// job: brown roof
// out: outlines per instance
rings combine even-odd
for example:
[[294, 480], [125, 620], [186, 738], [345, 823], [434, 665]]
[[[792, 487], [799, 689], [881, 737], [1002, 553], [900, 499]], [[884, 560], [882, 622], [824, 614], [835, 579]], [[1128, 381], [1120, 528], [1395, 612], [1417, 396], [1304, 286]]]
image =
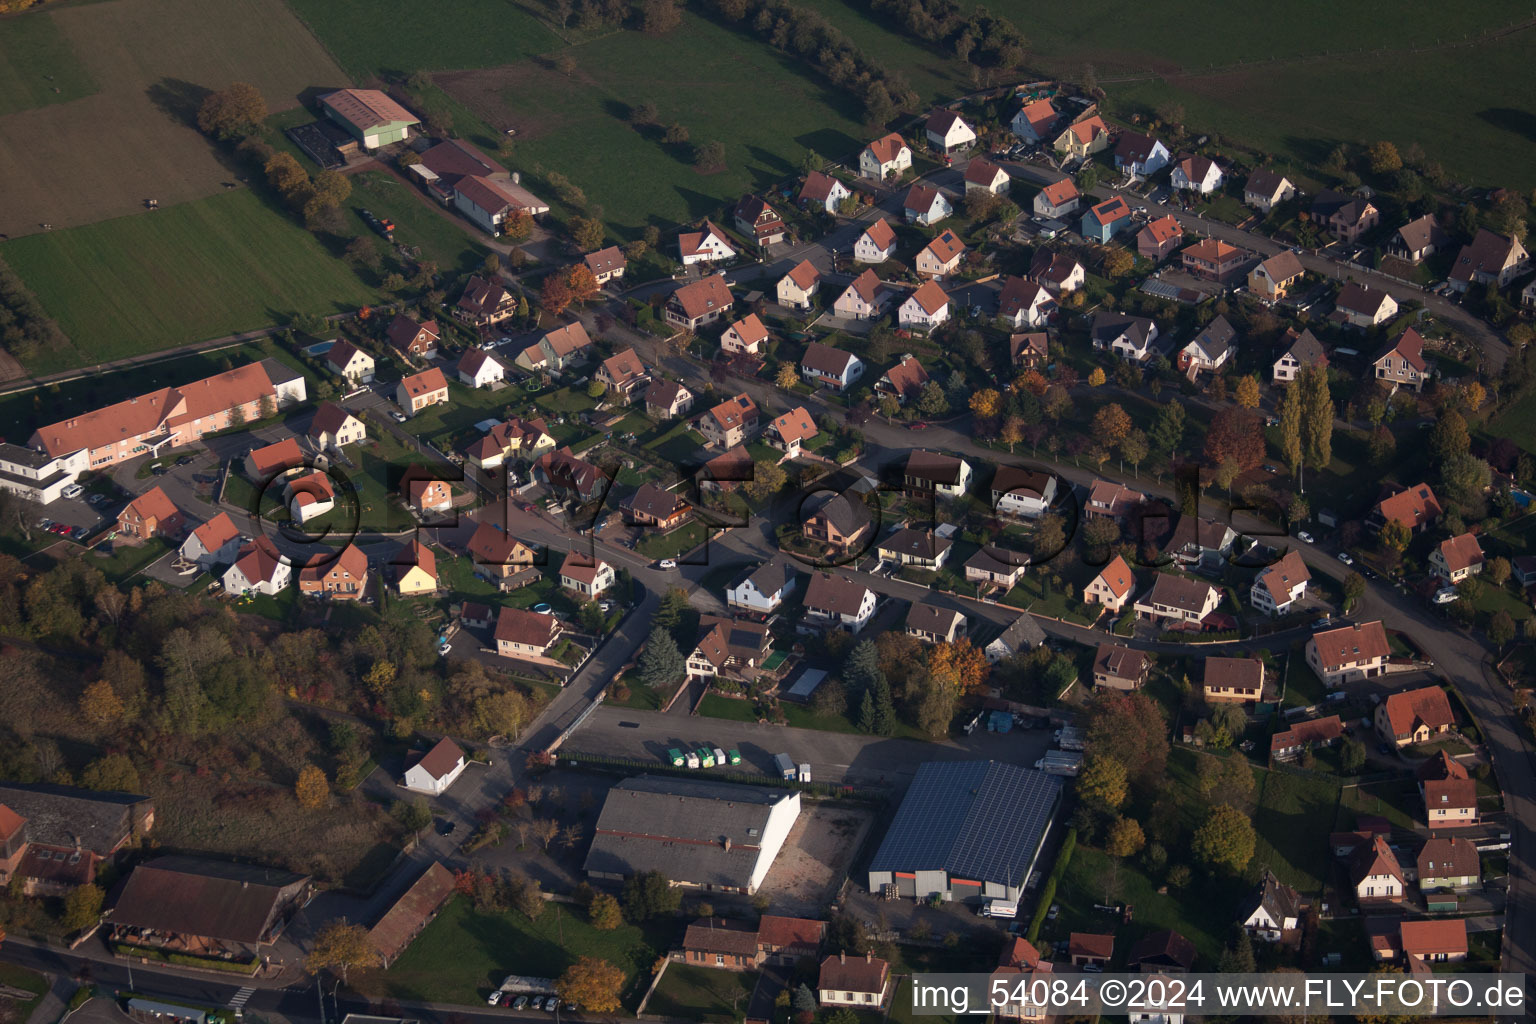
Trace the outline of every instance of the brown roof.
[[462, 354], [457, 364], [456, 369], [459, 374], [467, 374], [472, 378], [487, 364], [502, 367], [502, 363], [488, 352], [478, 348], [469, 348]]
[[341, 429], [352, 415], [335, 403], [330, 401], [321, 403], [312, 419], [308, 432], [308, 436], [317, 438], [323, 433], [334, 433]]
[[1128, 564], [1122, 556], [1117, 555], [1111, 562], [1102, 569], [1097, 578], [1102, 580], [1116, 598], [1123, 597], [1133, 589], [1135, 582], [1134, 574]]
[[802, 442], [816, 436], [819, 431], [810, 413], [802, 406], [793, 409], [772, 420], [772, 427], [783, 442], [792, 443], [797, 440]]
[[1276, 604], [1282, 603], [1289, 599], [1290, 591], [1296, 584], [1310, 580], [1310, 573], [1299, 551], [1293, 549], [1272, 565], [1265, 568], [1257, 579], [1270, 593]]
[[677, 401], [680, 393], [686, 391], [683, 385], [677, 382], [661, 379], [656, 379], [649, 385], [644, 395], [644, 402], [649, 406], [661, 407], [670, 409]]
[[963, 460], [953, 456], [922, 450], [915, 450], [910, 452], [904, 466], [904, 475], [934, 483], [949, 486], [957, 484], [962, 474]]
[[1094, 673], [1102, 673], [1116, 678], [1137, 680], [1141, 678], [1146, 669], [1146, 656], [1145, 652], [1109, 643], [1100, 643], [1097, 648], [1093, 667]]
[[1343, 724], [1337, 714], [1320, 719], [1297, 722], [1284, 731], [1272, 735], [1271, 746], [1272, 753], [1301, 746], [1305, 744], [1329, 743], [1343, 735]]
[[356, 345], [346, 338], [339, 338], [325, 351], [325, 360], [338, 370], [343, 370], [351, 360], [353, 356], [361, 351]]
[[[817, 372], [840, 377], [847, 369], [850, 361], [854, 357], [852, 353], [818, 342], [810, 342], [800, 360], [800, 365]], [[867, 270], [866, 274], [872, 278], [873, 274]], [[858, 285], [857, 279], [853, 284]]]
[[889, 963], [866, 953], [865, 957], [840, 955], [825, 957], [820, 968], [818, 990], [879, 993], [884, 991], [888, 979]]
[[1454, 572], [1470, 568], [1483, 563], [1484, 554], [1476, 536], [1469, 532], [1445, 540], [1439, 546], [1439, 550], [1448, 570]]
[[1408, 251], [1415, 252], [1432, 246], [1441, 246], [1447, 241], [1447, 237], [1438, 224], [1436, 217], [1432, 214], [1426, 214], [1405, 224], [1398, 229], [1397, 236]]
[[1069, 126], [1066, 131], [1071, 132], [1080, 143], [1089, 145], [1099, 134], [1108, 134], [1108, 128], [1099, 116], [1095, 115], [1077, 122]]
[[757, 953], [757, 932], [743, 923], [716, 917], [702, 920], [689, 925], [686, 929], [682, 945], [685, 950], [712, 953], [730, 954], [754, 958]]
[[857, 497], [823, 491], [811, 496], [802, 506], [808, 520], [822, 517], [845, 536], [853, 536], [868, 525], [871, 518], [869, 508]]
[[1302, 273], [1304, 269], [1295, 253], [1289, 250], [1283, 250], [1260, 263], [1262, 267], [1271, 280], [1282, 283], [1292, 279]]
[[867, 148], [875, 157], [878, 162], [883, 165], [894, 161], [899, 153], [907, 145], [899, 133], [893, 132], [870, 143]]
[[711, 312], [728, 310], [732, 303], [731, 293], [722, 276], [715, 274], [679, 287], [672, 297], [687, 318], [695, 319]]
[[788, 272], [787, 276], [800, 290], [808, 290], [820, 280], [820, 272], [807, 260], [803, 260]]
[[1467, 876], [1476, 877], [1480, 872], [1480, 859], [1477, 849], [1471, 841], [1463, 838], [1431, 838], [1420, 851], [1417, 858], [1419, 879], [1453, 876], [1463, 877]]
[[1424, 957], [1445, 954], [1466, 954], [1468, 947], [1466, 920], [1462, 918], [1404, 921], [1400, 924], [1401, 946], [1404, 955], [1412, 957]]
[[320, 102], [328, 106], [359, 130], [381, 127], [397, 122], [420, 123], [415, 115], [380, 90], [364, 89], [344, 89], [319, 96]]
[[645, 374], [645, 370], [638, 356], [632, 348], [626, 348], [603, 361], [602, 366], [609, 379], [618, 386]]
[[1220, 168], [1210, 159], [1202, 155], [1195, 154], [1182, 157], [1177, 163], [1177, 166], [1191, 182], [1203, 182], [1212, 167]]
[[1069, 178], [1065, 178], [1059, 181], [1044, 186], [1041, 191], [1051, 206], [1059, 206], [1073, 199], [1078, 198], [1079, 194], [1074, 182]]
[[996, 176], [1000, 173], [1007, 177], [1006, 171], [984, 158], [978, 158], [969, 161], [964, 177], [965, 182], [979, 184], [989, 187], [995, 182]]
[[439, 176], [444, 178], [468, 175], [492, 175], [505, 172], [471, 144], [460, 139], [448, 139], [434, 145], [421, 154], [421, 164]]
[[[881, 285], [880, 280], [873, 270], [866, 269], [850, 283], [848, 290], [852, 291], [865, 302], [873, 305], [877, 300]], [[808, 354], [811, 348], [818, 348], [831, 350], [829, 346], [822, 345], [818, 343], [812, 343], [808, 348]], [[817, 368], [802, 358], [802, 365], [812, 365], [813, 369]], [[843, 360], [840, 365], [845, 365], [847, 360]]]
[[404, 894], [388, 909], [369, 933], [369, 941], [386, 961], [391, 961], [403, 951], [455, 891], [454, 875], [438, 861], [433, 861]]
[[994, 475], [990, 488], [994, 495], [1016, 494], [1043, 500], [1053, 478], [1052, 474], [1015, 465], [1000, 465]]
[[[999, 295], [999, 314], [1004, 317], [1012, 318], [1022, 311], [1032, 310], [1041, 300], [1050, 300], [1049, 294], [1037, 283], [1021, 277], [1009, 276], [1004, 279], [1004, 283]], [[1022, 335], [1019, 337], [1033, 337], [1030, 335]]]
[[623, 504], [626, 509], [632, 512], [637, 511], [660, 518], [670, 517], [681, 507], [686, 507], [682, 499], [672, 492], [654, 483], [645, 482]]
[[701, 251], [706, 239], [712, 236], [721, 241], [730, 252], [735, 251], [728, 235], [721, 229], [706, 218], [703, 222], [703, 231], [683, 233], [679, 235], [678, 240], [680, 250], [683, 256], [692, 255]]
[[1397, 522], [1412, 530], [1429, 523], [1441, 515], [1442, 508], [1429, 485], [1422, 483], [1398, 492], [1378, 502], [1378, 511], [1384, 520]]
[[393, 554], [390, 564], [396, 567], [401, 575], [412, 567], [419, 567], [436, 581], [437, 575], [435, 553], [429, 548], [418, 540], [413, 539], [405, 544]]
[[933, 531], [909, 527], [903, 527], [878, 544], [879, 551], [889, 551], [925, 559], [935, 559], [952, 546], [952, 542], [948, 538], [938, 537]]
[[1193, 965], [1196, 955], [1194, 943], [1180, 933], [1170, 930], [1161, 930], [1149, 934], [1133, 944], [1128, 954], [1126, 963], [1127, 969], [1145, 963], [1164, 966], [1176, 966], [1187, 970]]
[[940, 109], [932, 112], [925, 122], [925, 130], [942, 135], [946, 135], [956, 122], [965, 123], [957, 111], [945, 109]]
[[400, 385], [412, 398], [447, 389], [447, 382], [441, 369], [437, 367], [431, 367], [421, 372], [406, 377], [401, 380]]
[[819, 946], [825, 934], [826, 922], [802, 918], [771, 915], [764, 915], [759, 919], [757, 937], [758, 944], [779, 948], [793, 946]]
[[158, 485], [136, 498], [125, 507], [123, 514], [134, 512], [143, 520], [155, 519], [163, 521], [176, 515], [179, 510], [166, 493]]
[[1284, 175], [1269, 168], [1263, 168], [1253, 172], [1248, 178], [1245, 187], [1245, 192], [1271, 197], [1278, 191], [1282, 184], [1288, 180]]
[[1350, 859], [1351, 879], [1357, 883], [1370, 875], [1389, 875], [1395, 877], [1400, 883], [1403, 879], [1403, 873], [1400, 865], [1383, 835], [1375, 834], [1368, 841], [1362, 842], [1355, 849]]
[[1187, 611], [1198, 611], [1205, 607], [1208, 594], [1214, 589], [1210, 584], [1195, 580], [1163, 573], [1159, 573], [1156, 577], [1151, 591], [1142, 599], [1143, 603], [1165, 605]]
[[425, 754], [415, 766], [423, 769], [435, 779], [440, 780], [450, 774], [464, 757], [464, 752], [454, 741], [445, 736]]
[[1342, 288], [1335, 301], [1336, 308], [1362, 314], [1375, 315], [1389, 297], [1387, 293], [1380, 289], [1373, 289], [1352, 281]]
[[800, 194], [800, 198], [825, 203], [832, 193], [834, 187], [841, 183], [836, 178], [822, 172], [812, 171], [807, 174], [805, 183]]
[[1118, 161], [1142, 162], [1149, 158], [1159, 144], [1159, 140], [1147, 134], [1125, 130], [1121, 135], [1114, 151]]
[[1182, 235], [1183, 230], [1176, 218], [1171, 215], [1167, 215], [1150, 222], [1143, 227], [1138, 239], [1143, 235], [1154, 245], [1159, 245], [1171, 239]]
[[1459, 762], [1452, 758], [1443, 748], [1420, 764], [1416, 770], [1416, 777], [1421, 781], [1445, 779], [1463, 779], [1470, 778], [1467, 769]]
[[420, 332], [426, 331], [435, 343], [440, 337], [440, 329], [435, 320], [420, 322], [402, 313], [396, 315], [386, 329], [386, 337], [395, 348], [403, 349], [410, 345]]
[[1384, 703], [1385, 714], [1395, 736], [1410, 733], [1419, 723], [1434, 729], [1454, 724], [1454, 715], [1445, 691], [1437, 686], [1427, 686], [1395, 693], [1388, 696]]
[[1423, 356], [1424, 338], [1412, 327], [1407, 327], [1396, 339], [1392, 340], [1382, 352], [1377, 355], [1375, 361], [1394, 355], [1409, 362], [1412, 367], [1422, 373], [1427, 370], [1427, 364]]
[[502, 606], [500, 610], [495, 629], [495, 639], [537, 647], [547, 646], [553, 640], [559, 625], [552, 615]]
[[1182, 256], [1217, 264], [1225, 262], [1242, 254], [1242, 250], [1218, 239], [1209, 238], [1201, 240], [1181, 251]]
[[500, 307], [509, 297], [504, 286], [496, 280], [474, 275], [467, 282], [463, 293], [457, 304], [459, 308], [471, 313], [488, 314]]
[[[895, 232], [891, 225], [882, 217], [867, 227], [863, 234], [881, 251], [887, 250], [896, 240]], [[870, 270], [865, 273], [872, 273]]]
[[728, 329], [734, 331], [742, 344], [749, 347], [767, 339], [769, 332], [756, 313], [751, 313], [736, 322]]
[[925, 246], [925, 250], [940, 264], [946, 264], [966, 251], [965, 243], [950, 230], [945, 230], [938, 235]]
[[904, 198], [904, 209], [925, 212], [929, 211], [937, 200], [942, 194], [938, 188], [922, 184], [913, 184]]
[[1069, 956], [1081, 955], [1107, 959], [1113, 955], [1114, 936], [1110, 934], [1071, 932], [1069, 939]]
[[1377, 621], [1351, 625], [1314, 634], [1312, 641], [1318, 652], [1321, 665], [1327, 670], [1350, 662], [1388, 657], [1391, 651], [1382, 623]]
[[916, 357], [909, 354], [902, 356], [901, 360], [890, 368], [883, 376], [898, 393], [914, 397], [929, 380], [928, 375]]
[[418, 478], [408, 481], [407, 487], [408, 503], [419, 508], [432, 508], [451, 501], [452, 493], [450, 484], [445, 480]]
[[1475, 812], [1477, 807], [1476, 782], [1467, 778], [1426, 779], [1423, 784], [1426, 809], [1435, 807]]
[[480, 522], [467, 545], [467, 551], [478, 564], [488, 565], [532, 564], [532, 552], [522, 542], [491, 522]]
[[1045, 280], [1060, 284], [1066, 281], [1080, 265], [1070, 254], [1041, 249], [1032, 260], [1029, 276], [1036, 280]]
[[937, 635], [947, 635], [955, 625], [957, 620], [963, 618], [962, 613], [954, 609], [944, 608], [920, 601], [911, 605], [906, 620], [906, 627]]
[[238, 554], [235, 566], [248, 581], [253, 583], [272, 580], [278, 568], [283, 564], [283, 560], [275, 545], [269, 537], [261, 534], [252, 542], [243, 546]]
[[570, 550], [563, 561], [560, 571], [561, 576], [591, 586], [595, 581], [599, 573], [607, 563], [600, 559], [595, 560], [590, 556], [580, 554]]
[[584, 256], [584, 262], [594, 275], [599, 275], [625, 269], [627, 261], [620, 248], [614, 245]]
[[1111, 514], [1118, 515], [1124, 511], [1119, 507], [1122, 503], [1139, 504], [1142, 500], [1142, 494], [1133, 490], [1119, 482], [1099, 479], [1094, 481], [1090, 488], [1089, 505], [1106, 505]]
[[1206, 688], [1228, 688], [1262, 691], [1264, 676], [1263, 663], [1255, 658], [1205, 657], [1203, 683]]
[[1497, 274], [1504, 266], [1515, 243], [1511, 238], [1499, 235], [1486, 229], [1479, 229], [1472, 242], [1462, 248], [1449, 275], [1452, 280], [1471, 281], [1479, 271], [1489, 274]]
[[933, 315], [948, 304], [949, 298], [942, 288], [933, 280], [927, 280], [909, 298], [913, 301], [928, 315]]
[[242, 865], [182, 856], [163, 856], [135, 867], [123, 887], [111, 915], [115, 925], [250, 944], [265, 942], [280, 906], [283, 889], [305, 882], [308, 877], [254, 865]]
[[837, 614], [856, 615], [868, 590], [866, 586], [840, 575], [818, 572], [811, 575], [804, 602], [807, 607]]
[[1010, 361], [1017, 362], [1025, 351], [1033, 352], [1041, 359], [1048, 357], [1048, 335], [1044, 332], [1010, 334], [1009, 341]]

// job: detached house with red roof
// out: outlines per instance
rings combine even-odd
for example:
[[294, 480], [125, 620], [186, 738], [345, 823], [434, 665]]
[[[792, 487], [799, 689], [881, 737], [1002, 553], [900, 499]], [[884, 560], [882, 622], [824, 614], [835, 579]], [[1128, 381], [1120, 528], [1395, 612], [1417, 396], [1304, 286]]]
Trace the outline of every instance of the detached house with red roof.
[[499, 610], [494, 635], [498, 656], [513, 658], [526, 657], [542, 658], [550, 647], [554, 645], [562, 630], [559, 621], [547, 613], [539, 613], [503, 606]]
[[1135, 577], [1130, 567], [1123, 557], [1118, 555], [1107, 565], [1083, 588], [1082, 599], [1085, 604], [1101, 604], [1111, 613], [1118, 614], [1129, 600], [1134, 589]]
[[632, 348], [625, 348], [601, 362], [593, 378], [604, 384], [610, 397], [623, 404], [631, 403], [640, 389], [649, 384], [650, 376]]
[[1219, 165], [1205, 156], [1197, 155], [1185, 155], [1175, 162], [1170, 179], [1173, 189], [1191, 191], [1200, 195], [1208, 195], [1220, 189], [1225, 181], [1225, 173]]
[[952, 215], [954, 208], [944, 193], [937, 188], [923, 184], [914, 184], [908, 191], [903, 201], [904, 215], [909, 223], [921, 225], [931, 225]]
[[1264, 568], [1255, 578], [1250, 590], [1250, 600], [1256, 609], [1268, 615], [1282, 615], [1292, 610], [1296, 602], [1305, 599], [1310, 573], [1299, 551], [1292, 549], [1276, 562]]
[[1089, 208], [1081, 217], [1080, 232], [1085, 239], [1103, 244], [1110, 241], [1131, 222], [1131, 208], [1122, 197], [1117, 196]]
[[440, 338], [440, 329], [435, 320], [419, 322], [402, 313], [395, 316], [385, 331], [386, 338], [393, 349], [410, 360], [430, 360], [436, 357]]
[[776, 295], [779, 304], [791, 309], [802, 310], [810, 310], [814, 304], [814, 298], [817, 293], [821, 279], [820, 271], [807, 260], [802, 260], [777, 282]]
[[1416, 533], [1438, 521], [1443, 511], [1434, 493], [1426, 482], [1396, 492], [1378, 502], [1371, 518], [1378, 527], [1388, 522], [1398, 522], [1412, 533]]
[[299, 523], [303, 523], [332, 511], [335, 506], [336, 492], [329, 476], [322, 471], [315, 471], [291, 478], [285, 483], [284, 493], [292, 518]]
[[1447, 918], [1424, 920], [1404, 920], [1399, 926], [1401, 948], [1403, 956], [1410, 966], [1410, 973], [1417, 973], [1413, 965], [1464, 961], [1468, 954], [1466, 918]]
[[1078, 121], [1070, 125], [1059, 134], [1052, 143], [1052, 148], [1072, 159], [1082, 160], [1107, 148], [1111, 138], [1109, 130], [1100, 116], [1094, 115]]
[[1044, 219], [1059, 219], [1064, 218], [1076, 211], [1080, 205], [1081, 197], [1072, 179], [1064, 178], [1059, 181], [1044, 186], [1032, 201], [1032, 209], [1037, 216]]
[[327, 597], [334, 600], [357, 600], [363, 597], [368, 581], [368, 558], [355, 544], [349, 544], [337, 554], [317, 554], [299, 571], [297, 583], [300, 593], [313, 597]]
[[678, 237], [679, 257], [684, 266], [708, 262], [717, 262], [735, 258], [737, 252], [725, 232], [706, 219], [699, 231], [681, 233]]
[[244, 462], [244, 473], [253, 483], [261, 483], [280, 476], [292, 475], [302, 470], [306, 462], [304, 454], [295, 437], [289, 437], [275, 443], [254, 449], [247, 453]]
[[1209, 238], [1201, 240], [1180, 252], [1181, 264], [1186, 271], [1196, 276], [1224, 283], [1240, 275], [1249, 255], [1243, 250], [1217, 239]]
[[1041, 98], [1033, 100], [1024, 100], [1010, 121], [1010, 130], [1024, 142], [1038, 144], [1047, 140], [1059, 119], [1059, 115], [1049, 98]]
[[1328, 687], [1335, 687], [1351, 681], [1377, 676], [1384, 673], [1390, 649], [1383, 624], [1379, 621], [1350, 625], [1314, 634], [1306, 643], [1306, 662]]
[[422, 515], [440, 515], [450, 511], [453, 503], [452, 488], [448, 481], [436, 479], [414, 479], [407, 482], [406, 489], [409, 507]]
[[710, 446], [725, 450], [744, 443], [756, 434], [759, 423], [760, 411], [751, 396], [744, 392], [715, 405], [700, 418], [698, 428]]
[[756, 313], [752, 313], [731, 325], [721, 336], [720, 342], [723, 352], [734, 355], [746, 354], [755, 356], [762, 355], [769, 336], [769, 332]]
[[893, 132], [866, 145], [859, 155], [859, 173], [861, 177], [877, 181], [885, 181], [899, 175], [912, 166], [912, 152], [899, 133]]
[[818, 982], [818, 1001], [822, 1007], [853, 1007], [869, 1010], [881, 1010], [892, 990], [892, 981], [889, 963], [867, 953], [862, 957], [839, 953], [822, 961]]
[[1462, 826], [1476, 824], [1478, 817], [1478, 802], [1476, 784], [1470, 777], [1467, 768], [1441, 750], [1417, 767], [1416, 775], [1425, 810], [1425, 820], [1431, 829]]
[[733, 219], [737, 229], [755, 241], [758, 246], [763, 247], [782, 242], [785, 236], [785, 226], [779, 214], [761, 197], [749, 195], [740, 199], [733, 212]]
[[1429, 557], [1431, 570], [1448, 583], [1454, 585], [1471, 576], [1481, 573], [1485, 562], [1484, 553], [1476, 535], [1469, 532], [1442, 541]]
[[965, 190], [968, 194], [973, 191], [985, 191], [998, 195], [1007, 194], [1011, 183], [1008, 173], [1001, 167], [983, 158], [978, 157], [970, 161], [964, 175]]
[[798, 197], [802, 206], [818, 208], [828, 214], [836, 215], [842, 202], [852, 195], [851, 191], [839, 180], [831, 175], [817, 171], [812, 171], [807, 174], [805, 183]]
[[339, 338], [325, 351], [324, 362], [331, 371], [342, 377], [351, 385], [371, 383], [374, 378], [375, 362], [372, 356], [358, 348], [346, 338]]
[[673, 294], [664, 308], [664, 317], [668, 323], [686, 330], [693, 331], [706, 324], [714, 322], [731, 310], [734, 300], [722, 275], [712, 274], [693, 282], [680, 286]]
[[791, 458], [799, 455], [803, 444], [818, 435], [819, 431], [812, 416], [804, 407], [799, 406], [773, 419], [765, 432], [764, 441], [771, 447], [784, 452], [786, 458]]
[[1429, 375], [1429, 369], [1423, 353], [1424, 340], [1414, 327], [1408, 327], [1372, 360], [1376, 380], [1394, 390], [1404, 387], [1420, 393]]
[[1461, 249], [1451, 270], [1448, 279], [1452, 288], [1463, 293], [1474, 285], [1493, 284], [1502, 288], [1526, 271], [1529, 264], [1528, 252], [1518, 239], [1499, 235], [1486, 229], [1480, 229], [1472, 242]]
[[1149, 222], [1141, 228], [1136, 237], [1138, 255], [1159, 262], [1171, 255], [1182, 242], [1183, 230], [1176, 218], [1171, 215], [1166, 215]]
[[391, 555], [390, 564], [397, 592], [403, 597], [436, 593], [438, 586], [438, 576], [435, 553], [423, 543], [413, 538]]
[[1454, 715], [1445, 691], [1436, 685], [1391, 693], [1376, 709], [1375, 722], [1377, 731], [1382, 739], [1401, 747], [1424, 742], [1449, 730], [1454, 723]]
[[413, 416], [430, 406], [447, 403], [449, 399], [448, 385], [442, 370], [435, 366], [424, 371], [402, 378], [396, 388], [395, 401], [408, 416]]
[[216, 516], [192, 530], [179, 549], [179, 555], [185, 560], [196, 563], [206, 569], [216, 564], [232, 563], [238, 552], [242, 541], [242, 536], [227, 512], [221, 512]]
[[287, 588], [292, 578], [292, 566], [279, 552], [271, 539], [265, 536], [258, 536], [255, 540], [244, 545], [240, 550], [235, 561], [222, 577], [223, 592], [232, 596], [254, 593], [272, 596]]
[[925, 134], [931, 148], [940, 153], [946, 154], [967, 148], [976, 142], [976, 132], [954, 111], [941, 109], [931, 113], [925, 124]]
[[873, 270], [866, 270], [855, 278], [834, 302], [833, 310], [838, 318], [859, 320], [875, 319], [884, 313], [892, 298], [892, 291], [886, 288]]
[[929, 382], [929, 376], [917, 358], [910, 354], [904, 354], [899, 361], [884, 373], [876, 383], [874, 390], [878, 393], [894, 397], [900, 403], [904, 404], [909, 400], [915, 400], [920, 396], [924, 386]]
[[454, 317], [471, 326], [486, 327], [499, 323], [515, 315], [518, 304], [517, 297], [511, 293], [496, 279], [473, 274], [466, 284], [465, 289], [452, 311]]
[[142, 541], [157, 537], [173, 538], [179, 535], [184, 524], [184, 514], [158, 485], [132, 500], [119, 514], [116, 527], [118, 535]]
[[935, 280], [929, 280], [913, 292], [898, 308], [898, 322], [902, 327], [932, 330], [948, 319], [950, 302], [949, 297]]
[[856, 242], [853, 251], [853, 260], [857, 263], [880, 264], [894, 257], [897, 245], [897, 239], [893, 228], [884, 218], [880, 218], [865, 229]]
[[613, 567], [605, 561], [569, 551], [560, 569], [560, 582], [562, 587], [586, 599], [595, 599], [614, 584], [616, 577]]
[[405, 772], [404, 786], [407, 790], [437, 797], [447, 790], [466, 768], [465, 753], [451, 739], [444, 737], [415, 764]]
[[623, 279], [627, 266], [627, 260], [620, 248], [615, 245], [584, 256], [583, 260], [588, 269], [592, 272], [594, 279], [600, 286], [609, 282]]
[[953, 231], [945, 230], [932, 239], [918, 254], [915, 261], [915, 270], [921, 276], [940, 278], [952, 274], [960, 265], [966, 251], [966, 245]]
[[1344, 725], [1336, 714], [1324, 718], [1290, 723], [1284, 731], [1273, 734], [1271, 738], [1271, 758], [1278, 761], [1294, 760], [1307, 750], [1316, 747], [1331, 746], [1344, 735]]

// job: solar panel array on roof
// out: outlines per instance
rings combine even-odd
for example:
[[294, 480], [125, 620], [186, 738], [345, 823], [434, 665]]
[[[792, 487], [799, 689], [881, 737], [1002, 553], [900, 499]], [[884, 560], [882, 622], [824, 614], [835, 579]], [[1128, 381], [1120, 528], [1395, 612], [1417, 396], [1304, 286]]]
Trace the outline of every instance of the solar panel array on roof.
[[955, 761], [922, 763], [869, 868], [871, 872], [894, 871], [943, 870], [953, 876], [1014, 886], [1021, 884], [1024, 871], [1036, 852], [1060, 795], [1061, 781], [1058, 777], [1030, 769], [988, 761]]

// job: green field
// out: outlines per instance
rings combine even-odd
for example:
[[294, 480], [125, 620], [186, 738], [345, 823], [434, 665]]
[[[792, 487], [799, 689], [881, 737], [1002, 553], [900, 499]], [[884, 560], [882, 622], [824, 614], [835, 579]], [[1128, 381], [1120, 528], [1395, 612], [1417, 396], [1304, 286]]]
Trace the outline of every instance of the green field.
[[647, 1012], [674, 1018], [701, 1020], [706, 1014], [732, 1016], [745, 1011], [758, 977], [756, 972], [725, 970], [674, 963], [668, 967], [646, 1007]]
[[1258, 836], [1253, 863], [1259, 869], [1271, 869], [1281, 881], [1307, 894], [1320, 892], [1328, 869], [1329, 853], [1312, 826], [1334, 820], [1339, 800], [1339, 787], [1336, 781], [1324, 776], [1307, 776], [1272, 770], [1261, 775], [1262, 794], [1253, 821]]
[[1486, 424], [1486, 432], [1495, 437], [1506, 438], [1515, 442], [1530, 451], [1536, 451], [1536, 391], [1512, 403]]
[[25, 17], [8, 18], [0, 38], [0, 115], [71, 101], [90, 95], [96, 91], [96, 84], [87, 68], [81, 63], [67, 37], [60, 30], [50, 11], [36, 11]]
[[469, 222], [443, 211], [434, 200], [388, 173], [371, 171], [350, 176], [353, 192], [344, 207], [349, 211], [348, 226], [356, 233], [373, 239], [383, 247], [383, 240], [374, 235], [357, 212], [365, 208], [378, 217], [393, 221], [395, 242], [408, 246], [420, 246], [422, 258], [436, 263], [442, 272], [448, 274], [479, 269], [489, 249], [477, 238], [474, 228]]
[[290, 6], [346, 71], [361, 82], [377, 75], [406, 75], [417, 70], [437, 70], [495, 66], [554, 49], [562, 42], [548, 27], [511, 0], [456, 0], [450, 17], [441, 6], [403, 0], [288, 0]]
[[70, 350], [41, 352], [27, 368], [41, 373], [126, 357], [271, 325], [298, 311], [330, 313], [356, 308], [376, 297], [345, 263], [331, 255], [314, 236], [268, 205], [254, 192], [242, 189], [146, 214], [16, 239], [0, 245], [0, 254], [32, 289], [74, 343]]

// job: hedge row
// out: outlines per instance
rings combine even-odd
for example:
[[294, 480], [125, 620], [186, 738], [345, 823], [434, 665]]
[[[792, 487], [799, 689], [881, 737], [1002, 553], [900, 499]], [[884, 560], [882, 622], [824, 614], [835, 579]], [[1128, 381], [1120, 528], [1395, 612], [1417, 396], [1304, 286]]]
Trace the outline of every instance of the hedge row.
[[1073, 855], [1077, 839], [1077, 829], [1069, 828], [1064, 838], [1054, 867], [1040, 891], [1036, 908], [1026, 935], [1027, 940], [1033, 943], [1037, 941], [1039, 933], [1054, 898], [1060, 881], [1064, 876]]

